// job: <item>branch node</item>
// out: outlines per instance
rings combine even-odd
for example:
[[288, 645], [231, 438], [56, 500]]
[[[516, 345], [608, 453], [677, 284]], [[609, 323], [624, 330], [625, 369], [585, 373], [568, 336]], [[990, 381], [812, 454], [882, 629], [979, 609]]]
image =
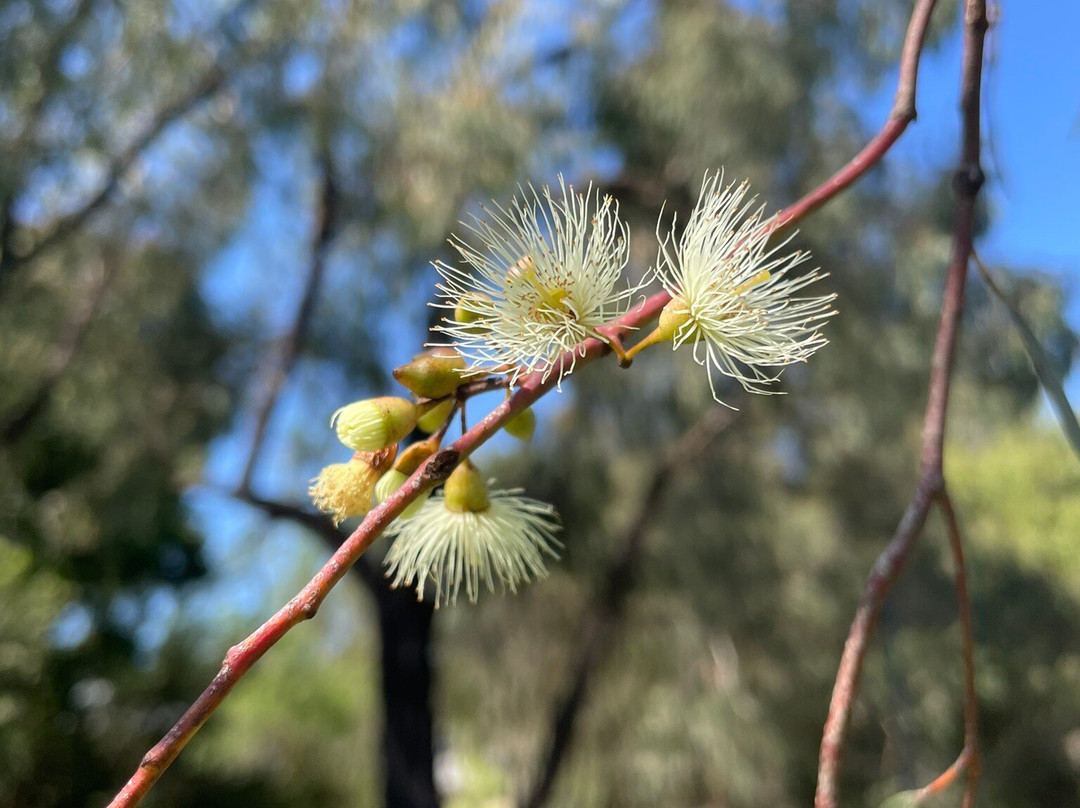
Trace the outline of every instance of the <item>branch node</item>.
[[917, 112], [912, 98], [901, 102], [889, 112], [889, 121], [901, 122], [905, 126], [917, 120]]
[[444, 449], [433, 455], [424, 468], [422, 479], [434, 483], [441, 482], [447, 478], [460, 461], [460, 452], [450, 449]]
[[985, 183], [985, 175], [980, 164], [963, 164], [953, 175], [953, 190], [959, 197], [974, 197]]

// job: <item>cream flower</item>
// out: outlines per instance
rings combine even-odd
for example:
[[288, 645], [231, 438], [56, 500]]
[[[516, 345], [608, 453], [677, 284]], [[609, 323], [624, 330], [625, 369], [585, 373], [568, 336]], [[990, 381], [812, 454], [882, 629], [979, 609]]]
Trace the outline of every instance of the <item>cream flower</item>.
[[767, 387], [779, 380], [780, 369], [793, 362], [805, 361], [827, 341], [818, 329], [834, 312], [830, 305], [835, 296], [797, 297], [793, 295], [823, 277], [816, 271], [790, 278], [790, 270], [809, 259], [808, 252], [785, 252], [790, 237], [770, 247], [768, 241], [774, 228], [763, 218], [764, 206], [754, 209], [757, 197], [747, 200], [748, 184], [722, 186], [722, 171], [704, 179], [700, 198], [677, 245], [673, 236], [661, 238], [657, 274], [672, 299], [661, 315], [656, 337], [645, 340], [672, 339], [675, 348], [692, 343], [694, 360], [708, 369], [711, 393], [718, 402], [715, 372], [737, 379], [748, 392], [769, 394], [778, 392]]
[[486, 220], [474, 217], [473, 225], [466, 225], [483, 243], [479, 251], [457, 237], [450, 240], [468, 268], [435, 263], [443, 282], [438, 285], [441, 307], [455, 312], [436, 329], [452, 337], [472, 372], [508, 369], [513, 381], [527, 373], [542, 369], [545, 379], [556, 370], [561, 378], [572, 371], [578, 353], [574, 353], [565, 367], [558, 359], [588, 337], [598, 337], [596, 328], [626, 312], [637, 289], [619, 281], [628, 258], [627, 226], [618, 219], [617, 203], [589, 187], [584, 194], [576, 192], [560, 178], [560, 194], [554, 196], [548, 188], [512, 202], [508, 210], [497, 205]]
[[546, 578], [545, 556], [557, 558], [556, 548], [562, 545], [553, 537], [559, 526], [552, 506], [520, 495], [518, 490], [489, 492], [474, 466], [466, 461], [451, 475], [444, 490], [432, 496], [411, 519], [394, 522], [388, 530], [394, 541], [385, 560], [394, 588], [403, 585], [416, 587], [419, 599], [423, 599], [427, 584], [433, 584], [435, 607], [455, 601], [462, 586], [471, 602], [476, 602], [482, 584], [494, 593], [496, 586], [516, 592], [518, 586], [532, 578]]

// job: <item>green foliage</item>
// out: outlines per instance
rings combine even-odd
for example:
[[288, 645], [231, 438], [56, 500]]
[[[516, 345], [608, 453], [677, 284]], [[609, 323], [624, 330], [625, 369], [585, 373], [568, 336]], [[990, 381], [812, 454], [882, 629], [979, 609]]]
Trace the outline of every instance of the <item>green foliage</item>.
[[993, 440], [982, 445], [952, 447], [948, 457], [947, 476], [964, 510], [966, 532], [973, 547], [988, 557], [1015, 563], [1026, 573], [1042, 577], [1065, 597], [1080, 603], [1080, 560], [1075, 549], [1080, 522], [1080, 473], [1067, 443], [1047, 425], [1029, 426], [1019, 425], [996, 434]]
[[[573, 16], [538, 2], [245, 3], [215, 23], [216, 3], [81, 2], [0, 4], [0, 102], [5, 122], [0, 167], [0, 426], [46, 391], [28, 423], [0, 449], [0, 805], [101, 805], [210, 677], [224, 649], [278, 604], [325, 551], [308, 536], [271, 537], [247, 512], [197, 488], [200, 479], [229, 486], [250, 425], [235, 412], [288, 314], [310, 251], [321, 165], [330, 165], [337, 192], [336, 224], [312, 326], [270, 431], [255, 487], [300, 500], [314, 467], [341, 459], [315, 429], [344, 400], [390, 393], [387, 371], [421, 347], [440, 244], [481, 198], [509, 199], [519, 181], [593, 178], [619, 194], [639, 275], [655, 256], [655, 213], [664, 198], [683, 215], [705, 171], [725, 165], [777, 207], [816, 184], [860, 147], [865, 135], [844, 93], [853, 75], [871, 85], [893, 61], [910, 2], [779, 2], [760, 14], [713, 1], [575, 4]], [[785, 398], [741, 400], [738, 418], [700, 462], [679, 472], [646, 533], [626, 614], [593, 678], [552, 806], [809, 805], [822, 720], [841, 645], [866, 570], [894, 528], [913, 483], [916, 439], [949, 239], [947, 183], [897, 182], [905, 167], [889, 165], [804, 223], [797, 246], [810, 248], [839, 298], [826, 350], [784, 378]], [[446, 805], [505, 805], [531, 782], [597, 597], [665, 449], [711, 403], [701, 370], [687, 357], [653, 350], [625, 372], [606, 362], [571, 380], [556, 407], [541, 405], [539, 439], [500, 460], [499, 477], [559, 507], [567, 550], [551, 578], [518, 596], [440, 612], [436, 625], [436, 743]], [[970, 544], [987, 765], [983, 806], [1007, 808], [1075, 803], [1079, 779], [1080, 676], [1074, 460], [1061, 440], [1028, 422], [1039, 390], [1006, 313], [972, 283], [952, 403], [948, 476]], [[328, 607], [260, 662], [155, 791], [156, 806], [378, 806], [384, 764], [379, 741], [382, 696], [371, 605], [353, 596]], [[845, 804], [874, 806], [937, 775], [960, 751], [960, 665], [948, 552], [935, 522], [886, 608], [857, 709], [845, 772]], [[30, 263], [14, 260], [97, 188], [104, 170], [155, 114], [183, 97], [213, 63], [225, 66], [221, 86], [176, 115], [88, 220]], [[1018, 288], [1018, 306], [1064, 370], [1074, 352], [1061, 291], [1033, 273]], [[74, 328], [102, 270], [108, 280], [85, 329]], [[949, 36], [956, 3], [941, 3], [934, 39]], [[61, 361], [70, 331], [79, 335], [69, 361]]]

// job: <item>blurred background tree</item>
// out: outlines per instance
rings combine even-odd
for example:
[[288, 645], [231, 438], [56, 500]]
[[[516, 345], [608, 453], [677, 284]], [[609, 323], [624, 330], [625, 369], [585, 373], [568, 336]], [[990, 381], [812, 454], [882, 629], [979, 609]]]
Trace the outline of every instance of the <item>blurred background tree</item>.
[[[865, 140], [856, 100], [894, 65], [910, 3], [833, 0], [727, 4], [708, 0], [290, 2], [190, 0], [4, 0], [0, 19], [0, 806], [101, 806], [209, 677], [223, 651], [304, 581], [341, 535], [304, 508], [306, 480], [342, 455], [324, 424], [339, 403], [388, 389], [390, 371], [424, 343], [437, 259], [456, 221], [488, 197], [506, 201], [522, 182], [593, 181], [617, 194], [632, 230], [635, 275], [648, 269], [660, 203], [687, 212], [704, 171], [724, 165], [778, 206], [817, 184]], [[788, 397], [749, 400], [701, 454], [661, 471], [670, 446], [713, 407], [700, 371], [684, 357], [645, 356], [628, 376], [611, 364], [592, 368], [541, 409], [539, 437], [528, 449], [497, 440], [483, 456], [502, 481], [557, 504], [567, 547], [551, 578], [518, 596], [439, 612], [385, 587], [374, 557], [319, 615], [261, 662], [154, 792], [153, 805], [470, 806], [780, 806], [809, 804], [829, 687], [862, 578], [907, 500], [948, 239], [949, 195], [943, 179], [886, 166], [809, 220], [800, 236], [840, 297], [827, 351], [784, 376]], [[1073, 573], [1078, 472], [1061, 439], [1039, 422], [1036, 382], [1004, 313], [975, 285], [969, 300], [951, 422], [953, 491], [969, 529], [986, 755], [983, 806], [1069, 805], [1080, 797], [1080, 594]], [[936, 523], [888, 603], [855, 717], [844, 793], [865, 806], [932, 778], [959, 750], [961, 681], [948, 552]], [[1019, 303], [1065, 368], [1075, 348], [1056, 281], [1025, 269]], [[940, 4], [932, 45], [956, 25], [955, 3]], [[665, 485], [644, 523], [642, 505], [659, 473]]]

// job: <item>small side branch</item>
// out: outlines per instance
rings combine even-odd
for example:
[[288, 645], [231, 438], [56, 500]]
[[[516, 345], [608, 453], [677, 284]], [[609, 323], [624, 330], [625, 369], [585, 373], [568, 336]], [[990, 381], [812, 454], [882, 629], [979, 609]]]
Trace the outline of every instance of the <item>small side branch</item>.
[[939, 494], [938, 501], [946, 520], [954, 566], [954, 576], [961, 636], [964, 673], [964, 749], [960, 757], [965, 761], [967, 775], [965, 792], [962, 804], [963, 808], [973, 808], [980, 771], [980, 760], [978, 734], [978, 703], [975, 682], [974, 641], [972, 609], [968, 588], [962, 538], [953, 506], [947, 490], [943, 488]]
[[255, 425], [251, 446], [239, 488], [245, 492], [250, 490], [252, 478], [258, 463], [270, 419], [281, 391], [304, 344], [325, 271], [326, 257], [336, 229], [338, 218], [338, 195], [329, 158], [324, 156], [321, 160], [321, 184], [320, 199], [311, 248], [311, 256], [307, 275], [292, 325], [288, 331], [277, 343], [279, 347], [275, 357], [273, 349], [267, 352], [262, 395], [255, 411]]
[[914, 802], [918, 804], [943, 792], [956, 782], [957, 778], [967, 769], [969, 761], [969, 754], [966, 747], [950, 767], [930, 783], [915, 793]]
[[906, 32], [901, 54], [897, 91], [888, 119], [882, 128], [863, 149], [844, 166], [813, 191], [777, 214], [771, 224], [777, 231], [786, 228], [813, 212], [850, 186], [880, 160], [916, 118], [916, 93], [918, 70], [924, 43], [936, 0], [919, 0], [914, 9]]
[[609, 650], [621, 625], [627, 601], [635, 582], [645, 537], [659, 511], [659, 506], [668, 487], [678, 472], [691, 466], [734, 419], [736, 413], [731, 410], [710, 409], [685, 433], [654, 474], [628, 529], [618, 543], [618, 550], [607, 568], [599, 596], [582, 633], [568, 685], [554, 715], [548, 748], [538, 767], [535, 781], [519, 804], [523, 808], [539, 808], [547, 801], [563, 761], [572, 744], [578, 715], [584, 705], [590, 680]]

